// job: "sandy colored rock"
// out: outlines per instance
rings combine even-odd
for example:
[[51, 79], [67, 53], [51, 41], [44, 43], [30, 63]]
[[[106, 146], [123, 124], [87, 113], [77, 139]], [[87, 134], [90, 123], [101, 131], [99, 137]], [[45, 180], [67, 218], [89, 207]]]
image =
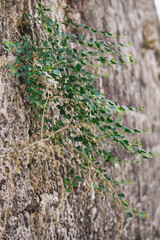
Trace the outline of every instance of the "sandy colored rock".
[[[42, 146], [37, 146], [37, 149], [33, 149], [34, 154], [20, 153], [15, 153], [8, 159], [4, 157], [6, 149], [5, 144], [6, 139], [27, 141], [36, 130], [25, 92], [23, 85], [18, 78], [11, 77], [6, 66], [14, 61], [13, 57], [5, 53], [3, 40], [19, 40], [23, 34], [19, 26], [24, 20], [25, 13], [34, 14], [37, 4], [36, 0], [32, 1], [23, 0], [0, 0], [0, 42], [2, 47], [0, 51], [0, 132], [1, 145], [0, 150], [0, 215], [1, 223], [0, 228], [1, 234], [0, 239], [7, 240], [89, 240], [115, 240], [118, 232], [119, 213], [114, 204], [97, 197], [92, 189], [87, 196], [82, 198], [82, 190], [80, 189], [69, 195], [64, 194], [62, 178], [63, 172], [62, 163], [72, 164], [68, 159], [58, 159], [55, 151], [49, 150], [52, 161], [48, 161]], [[160, 63], [159, 59], [160, 53], [160, 48], [158, 30], [158, 19], [153, 0], [81, 0], [64, 1], [50, 0], [45, 2], [53, 11], [53, 17], [58, 17], [61, 21], [65, 15], [74, 18], [80, 23], [86, 23], [107, 32], [127, 34], [127, 40], [132, 42], [134, 47], [130, 48], [137, 60], [137, 64], [130, 64], [126, 66], [120, 65], [113, 69], [108, 69], [111, 78], [100, 79], [96, 86], [106, 93], [106, 97], [116, 101], [123, 105], [136, 108], [145, 106], [144, 111], [130, 114], [126, 120], [129, 127], [148, 128], [152, 125], [153, 131], [142, 136], [142, 142], [147, 149], [160, 150], [159, 138], [160, 134]], [[160, 236], [160, 190], [159, 186], [160, 180], [160, 163], [159, 158], [148, 160], [143, 160], [140, 165], [124, 166], [120, 169], [116, 168], [113, 172], [118, 178], [127, 177], [134, 180], [134, 184], [130, 186], [125, 186], [123, 190], [127, 193], [130, 203], [138, 208], [149, 212], [149, 220], [137, 217], [130, 219], [126, 218], [121, 239], [126, 240], [158, 240]], [[29, 34], [41, 34], [39, 29], [24, 28], [23, 31]], [[12, 146], [6, 151], [12, 151]], [[17, 163], [17, 154], [20, 156]]]

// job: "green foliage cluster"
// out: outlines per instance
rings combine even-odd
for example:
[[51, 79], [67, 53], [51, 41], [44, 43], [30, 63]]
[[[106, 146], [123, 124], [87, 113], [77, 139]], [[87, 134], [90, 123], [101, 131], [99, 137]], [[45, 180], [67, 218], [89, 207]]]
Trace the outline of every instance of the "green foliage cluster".
[[[21, 41], [9, 42], [5, 42], [8, 51], [15, 56], [15, 60], [14, 64], [8, 66], [13, 76], [18, 76], [25, 85], [30, 105], [38, 122], [41, 123], [41, 141], [51, 140], [52, 144], [59, 146], [59, 153], [67, 158], [67, 153], [72, 155], [72, 160], [76, 166], [76, 170], [72, 165], [64, 180], [66, 187], [66, 191], [69, 192], [78, 187], [84, 180], [87, 181], [89, 175], [93, 180], [93, 186], [98, 194], [107, 194], [112, 191], [112, 200], [118, 203], [126, 209], [126, 215], [131, 218], [133, 214], [147, 217], [147, 213], [141, 212], [137, 212], [133, 207], [129, 206], [124, 194], [116, 191], [116, 186], [121, 183], [117, 180], [110, 177], [107, 168], [116, 164], [139, 162], [135, 160], [135, 156], [139, 156], [146, 159], [153, 157], [153, 153], [145, 151], [142, 147], [141, 144], [135, 141], [130, 142], [127, 138], [128, 134], [142, 133], [137, 129], [132, 130], [122, 124], [122, 119], [124, 114], [129, 111], [134, 111], [136, 109], [119, 106], [117, 102], [110, 101], [98, 90], [94, 87], [99, 78], [104, 77], [108, 77], [108, 74], [100, 71], [100, 69], [104, 71], [105, 66], [110, 67], [116, 64], [124, 64], [136, 61], [130, 56], [126, 56], [116, 49], [127, 45], [110, 41], [108, 39], [117, 39], [118, 35], [114, 37], [111, 33], [106, 33], [100, 30], [93, 29], [83, 24], [79, 25], [73, 20], [66, 19], [60, 25], [56, 18], [54, 21], [46, 14], [51, 10], [46, 8], [39, 1], [38, 13], [36, 17], [29, 15], [26, 19], [31, 26], [37, 24], [43, 33], [43, 38], [38, 38], [34, 39], [26, 33]], [[112, 150], [109, 146], [113, 146], [119, 147], [129, 155], [131, 160], [125, 160], [114, 154]], [[80, 34], [80, 30], [87, 31], [94, 36], [89, 39]], [[67, 25], [71, 25], [73, 31], [68, 34], [63, 30]], [[130, 41], [127, 46], [131, 44]]]

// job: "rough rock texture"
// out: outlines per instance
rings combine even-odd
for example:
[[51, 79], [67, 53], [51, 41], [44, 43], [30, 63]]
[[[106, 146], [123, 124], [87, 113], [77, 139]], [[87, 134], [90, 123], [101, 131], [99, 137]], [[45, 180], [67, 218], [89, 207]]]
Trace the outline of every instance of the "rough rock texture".
[[[25, 28], [24, 17], [25, 12], [34, 13], [37, 1], [25, 0], [0, 0], [0, 39], [2, 46], [0, 50], [0, 131], [2, 147], [0, 162], [0, 190], [1, 224], [0, 228], [1, 232], [0, 239], [9, 240], [63, 240], [77, 240], [81, 239], [88, 240], [110, 240], [115, 239], [118, 231], [119, 213], [115, 206], [108, 202], [95, 196], [93, 189], [85, 197], [80, 190], [70, 196], [64, 195], [62, 179], [63, 171], [61, 165], [64, 160], [56, 158], [56, 149], [49, 151], [52, 161], [48, 160], [44, 153], [40, 156], [38, 147], [35, 154], [27, 156], [22, 152], [19, 162], [16, 162], [16, 155], [8, 160], [3, 157], [5, 149], [4, 140], [9, 139], [28, 140], [34, 129], [29, 107], [24, 91], [24, 86], [20, 83], [20, 79], [11, 77], [5, 65], [13, 61], [11, 56], [5, 55], [2, 40], [19, 40], [24, 32], [34, 34], [34, 30]], [[145, 147], [155, 149], [160, 149], [159, 141], [160, 129], [160, 79], [159, 46], [158, 37], [158, 20], [153, 0], [87, 0], [79, 0], [65, 1], [51, 0], [45, 2], [48, 6], [57, 11], [53, 13], [61, 19], [66, 15], [109, 32], [116, 33], [127, 33], [127, 38], [133, 42], [135, 48], [131, 49], [138, 63], [126, 66], [118, 66], [110, 71], [110, 78], [99, 82], [98, 87], [110, 98], [124, 105], [138, 107], [145, 105], [145, 111], [131, 114], [126, 120], [130, 127], [144, 128], [152, 125], [153, 129], [152, 133], [146, 133], [142, 140]], [[158, 158], [153, 160], [144, 161], [138, 166], [124, 166], [115, 170], [115, 176], [118, 171], [121, 178], [127, 176], [135, 181], [134, 186], [123, 187], [128, 193], [129, 201], [138, 208], [149, 212], [149, 220], [136, 217], [131, 220], [126, 218], [121, 239], [134, 240], [146, 239], [151, 240], [160, 239], [160, 206], [159, 202], [160, 194], [159, 184], [160, 180], [160, 162]], [[18, 27], [23, 22], [23, 30]]]

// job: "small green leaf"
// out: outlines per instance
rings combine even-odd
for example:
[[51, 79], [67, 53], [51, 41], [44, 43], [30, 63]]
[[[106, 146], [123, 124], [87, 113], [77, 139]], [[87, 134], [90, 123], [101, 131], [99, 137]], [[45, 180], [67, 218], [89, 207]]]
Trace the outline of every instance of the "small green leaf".
[[72, 186], [77, 187], [78, 185], [76, 182], [72, 182]]
[[67, 55], [71, 55], [72, 54], [72, 50], [68, 49], [66, 49], [66, 51]]
[[73, 167], [70, 171], [70, 175], [73, 175], [74, 174], [74, 170]]
[[57, 131], [59, 128], [57, 125], [53, 125], [53, 131]]
[[134, 132], [141, 133], [141, 131], [136, 129], [134, 129]]
[[122, 204], [127, 207], [128, 207], [128, 204], [122, 201]]
[[7, 65], [6, 67], [10, 69], [14, 68], [13, 67], [12, 65]]
[[77, 175], [76, 179], [78, 182], [82, 182], [83, 181], [82, 177], [78, 176]]
[[120, 58], [119, 60], [123, 63], [125, 63], [125, 61], [124, 60]]
[[15, 72], [15, 75], [19, 77], [22, 75], [18, 72]]
[[108, 117], [107, 120], [107, 122], [112, 123], [114, 121]]
[[107, 180], [111, 181], [111, 178], [106, 174], [104, 174], [105, 178], [107, 178]]
[[112, 36], [112, 34], [108, 32], [104, 34], [106, 35], [104, 36]]
[[79, 73], [80, 69], [81, 71], [82, 65], [78, 64], [77, 63], [76, 68]]
[[35, 118], [37, 119], [41, 119], [38, 115], [34, 115]]
[[116, 126], [122, 128], [124, 126], [122, 125], [118, 122], [116, 122]]
[[109, 61], [113, 64], [117, 64], [117, 62], [113, 59]]
[[83, 137], [82, 136], [78, 136], [73, 139], [78, 142], [79, 142], [83, 141]]
[[119, 185], [121, 183], [117, 180], [116, 180], [113, 182], [117, 185]]
[[104, 186], [103, 183], [100, 183], [99, 185], [99, 189], [102, 190], [104, 190]]
[[82, 23], [82, 27], [85, 29], [88, 29], [88, 26], [87, 26], [83, 24]]
[[144, 159], [148, 159], [148, 157], [144, 155], [143, 157]]
[[71, 190], [68, 188], [66, 188], [66, 192], [70, 192]]
[[124, 126], [123, 128], [125, 133], [133, 133], [133, 131], [128, 128]]
[[48, 130], [47, 126], [45, 124], [43, 127], [44, 130]]
[[147, 212], [139, 212], [140, 216], [148, 217], [147, 216]]
[[96, 29], [90, 28], [90, 30], [94, 33], [98, 32], [97, 31]]
[[52, 33], [52, 28], [48, 27], [47, 30], [49, 33]]
[[134, 217], [132, 216], [134, 215], [130, 212], [126, 212], [126, 216], [130, 218]]
[[119, 193], [118, 195], [120, 199], [124, 199], [125, 197], [126, 196], [122, 193]]

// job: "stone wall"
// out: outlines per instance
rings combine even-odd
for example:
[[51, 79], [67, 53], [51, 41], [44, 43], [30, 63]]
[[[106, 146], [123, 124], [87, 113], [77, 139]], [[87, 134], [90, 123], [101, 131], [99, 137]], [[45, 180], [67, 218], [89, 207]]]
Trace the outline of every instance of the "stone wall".
[[[16, 161], [16, 156], [8, 160], [4, 157], [5, 149], [5, 139], [14, 139], [27, 141], [36, 129], [24, 90], [24, 86], [19, 79], [10, 76], [5, 66], [14, 60], [12, 56], [5, 54], [3, 40], [19, 40], [25, 32], [33, 35], [39, 33], [39, 29], [29, 29], [25, 27], [24, 16], [25, 12], [34, 13], [36, 6], [36, 0], [0, 0], [0, 39], [2, 46], [0, 53], [0, 132], [1, 138], [0, 179], [1, 233], [0, 239], [7, 240], [63, 240], [76, 239], [109, 240], [116, 239], [119, 227], [119, 210], [112, 204], [96, 196], [93, 189], [84, 198], [81, 189], [70, 195], [64, 195], [62, 179], [63, 172], [61, 163], [66, 159], [58, 159], [53, 152], [52, 161], [43, 160], [39, 153], [39, 147], [36, 155], [27, 157], [23, 152], [18, 163]], [[137, 60], [137, 64], [130, 64], [126, 66], [120, 65], [113, 69], [108, 69], [110, 78], [100, 80], [96, 86], [106, 93], [106, 97], [128, 106], [139, 107], [145, 106], [144, 112], [138, 112], [131, 115], [125, 120], [130, 127], [144, 128], [152, 126], [152, 133], [146, 133], [143, 137], [142, 142], [146, 148], [158, 150], [160, 146], [159, 142], [160, 128], [160, 78], [160, 65], [159, 61], [160, 49], [158, 30], [158, 20], [153, 0], [132, 0], [128, 1], [122, 0], [68, 0], [64, 1], [52, 0], [45, 2], [54, 11], [53, 15], [62, 20], [65, 15], [71, 17], [82, 23], [83, 22], [108, 32], [123, 34], [127, 32], [127, 39], [133, 42], [132, 52]], [[136, 182], [131, 186], [124, 186], [123, 190], [127, 192], [130, 203], [139, 208], [149, 212], [149, 219], [135, 217], [131, 219], [126, 218], [121, 239], [134, 240], [146, 239], [150, 240], [159, 239], [160, 235], [160, 206], [159, 202], [160, 194], [159, 186], [160, 178], [160, 167], [159, 158], [142, 161], [140, 165], [124, 166], [114, 169], [113, 174], [132, 179]], [[18, 27], [23, 23], [23, 29]]]

